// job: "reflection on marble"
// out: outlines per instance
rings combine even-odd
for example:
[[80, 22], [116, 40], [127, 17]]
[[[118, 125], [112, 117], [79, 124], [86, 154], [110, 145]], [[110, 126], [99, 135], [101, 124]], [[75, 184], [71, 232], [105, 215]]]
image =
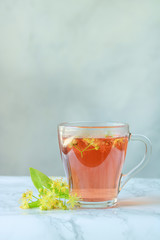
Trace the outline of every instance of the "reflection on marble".
[[20, 209], [19, 206], [18, 200], [23, 192], [27, 189], [33, 189], [33, 186], [29, 177], [0, 177], [0, 239], [5, 240], [11, 239], [14, 240], [42, 239], [49, 240], [53, 239], [56, 240], [60, 239], [63, 240], [78, 240], [117, 239], [135, 240], [139, 239], [152, 240], [160, 239], [160, 180], [156, 179], [132, 179], [121, 192], [119, 196], [118, 206], [109, 209], [77, 210], [62, 211], [57, 210], [47, 211], [40, 211], [39, 209], [25, 210]]

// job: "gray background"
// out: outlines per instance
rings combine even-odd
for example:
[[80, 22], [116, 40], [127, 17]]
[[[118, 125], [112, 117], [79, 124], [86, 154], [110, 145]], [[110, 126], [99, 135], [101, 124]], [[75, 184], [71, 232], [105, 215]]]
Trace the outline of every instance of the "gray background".
[[[63, 167], [60, 158], [57, 137], [57, 123], [65, 121], [96, 120], [107, 120], [129, 122], [131, 132], [144, 134], [151, 139], [153, 146], [153, 152], [151, 162], [136, 176], [149, 177], [160, 177], [160, 163], [159, 158], [160, 142], [159, 138], [160, 128], [160, 44], [160, 0], [139, 0], [135, 1], [123, 0], [106, 1], [96, 0], [67, 1], [63, 0], [0, 0], [0, 175], [29, 175], [29, 167], [36, 168], [49, 175], [64, 175]], [[127, 155], [125, 172], [138, 163], [143, 155], [144, 147], [138, 143], [130, 143]]]

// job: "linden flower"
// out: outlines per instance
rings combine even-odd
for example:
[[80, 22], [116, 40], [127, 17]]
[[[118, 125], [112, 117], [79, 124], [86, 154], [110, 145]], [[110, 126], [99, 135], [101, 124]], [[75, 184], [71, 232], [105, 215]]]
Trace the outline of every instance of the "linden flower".
[[100, 148], [99, 145], [100, 144], [99, 140], [92, 138], [84, 138], [83, 141], [88, 143], [89, 145], [88, 146], [92, 145], [94, 148], [95, 146], [95, 150], [98, 150]]
[[78, 143], [76, 139], [73, 139], [72, 142], [73, 145], [77, 145], [77, 143]]
[[28, 209], [29, 207], [28, 201], [25, 199], [21, 199], [21, 204], [20, 208], [24, 209]]
[[93, 144], [95, 140], [94, 138], [83, 138], [83, 141], [89, 143], [89, 144]]
[[32, 200], [33, 191], [29, 190], [24, 194], [26, 194], [26, 198], [29, 200]]
[[28, 191], [22, 194], [22, 198], [20, 199], [21, 203], [21, 206], [19, 206], [23, 209], [25, 209], [29, 208], [29, 203], [32, 199], [33, 191], [29, 191], [28, 189]]
[[67, 207], [62, 200], [59, 200], [57, 206], [57, 208], [65, 210], [69, 209]]
[[79, 143], [77, 141], [76, 139], [73, 139], [69, 144], [68, 146], [71, 148]]
[[45, 194], [46, 195], [42, 195], [42, 198], [40, 200], [40, 209], [43, 210], [49, 210], [55, 208], [56, 201], [57, 201], [55, 192], [53, 191], [48, 190]]
[[61, 190], [63, 188], [68, 188], [69, 186], [66, 181], [64, 181], [61, 177], [60, 179], [56, 179], [56, 180], [52, 182], [51, 186], [54, 190], [55, 187], [57, 190]]
[[[43, 210], [60, 209], [65, 210], [71, 209], [79, 205], [78, 204], [79, 199], [76, 194], [74, 195], [70, 195], [69, 192], [69, 186], [66, 181], [65, 181], [61, 178], [54, 179], [49, 178], [51, 179], [46, 178], [49, 183], [49, 184], [45, 186], [49, 187], [47, 188], [42, 185], [42, 187], [38, 189], [39, 193], [38, 197], [34, 196], [32, 191], [28, 191], [22, 194], [21, 202], [21, 206], [20, 207], [24, 209], [31, 208], [39, 207], [42, 211]], [[34, 200], [31, 199], [33, 198]]]
[[40, 209], [43, 210], [59, 209], [67, 210], [68, 209], [64, 202], [61, 200], [56, 198], [58, 197], [54, 191], [52, 191], [48, 190], [46, 194], [43, 196], [42, 197], [40, 200]]
[[56, 190], [60, 191], [62, 183], [61, 184], [61, 180], [57, 180], [59, 179], [55, 180], [51, 185], [51, 188]]
[[74, 194], [70, 195], [69, 194], [69, 199], [67, 203], [70, 207], [71, 208], [77, 207], [79, 205], [78, 201], [81, 199], [77, 196], [77, 194], [72, 195]]
[[99, 150], [100, 147], [99, 146], [95, 146], [95, 150]]
[[120, 139], [115, 139], [114, 142], [113, 146], [115, 146], [117, 144], [121, 143], [123, 141]]
[[64, 192], [65, 194], [66, 190], [68, 190], [68, 188], [64, 186], [62, 186], [60, 190], [63, 194]]

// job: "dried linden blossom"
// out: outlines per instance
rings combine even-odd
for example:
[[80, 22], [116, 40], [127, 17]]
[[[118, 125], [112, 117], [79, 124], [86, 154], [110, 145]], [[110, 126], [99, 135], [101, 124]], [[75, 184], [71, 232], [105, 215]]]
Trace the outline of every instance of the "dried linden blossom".
[[[99, 150], [100, 146], [99, 145], [99, 141], [97, 139], [91, 138], [84, 138], [82, 139], [84, 143], [87, 143], [87, 145], [84, 149], [80, 149], [78, 145], [78, 141], [75, 139], [73, 139], [69, 145], [68, 144], [69, 148], [75, 147], [73, 148], [75, 148], [80, 152], [81, 156], [81, 158], [83, 158], [83, 154], [85, 151], [98, 150]], [[91, 147], [93, 148], [90, 148]]]
[[118, 139], [115, 139], [113, 143], [113, 147], [116, 146], [117, 143], [118, 145], [125, 142], [126, 141], [122, 138]]
[[69, 143], [68, 147], [69, 145], [69, 148], [71, 148], [79, 143], [76, 141], [78, 140], [74, 139]]
[[92, 138], [83, 138], [83, 140], [84, 142], [89, 144], [89, 146], [92, 146], [96, 149], [94, 150], [97, 150], [101, 147], [99, 146], [100, 144], [99, 140]]

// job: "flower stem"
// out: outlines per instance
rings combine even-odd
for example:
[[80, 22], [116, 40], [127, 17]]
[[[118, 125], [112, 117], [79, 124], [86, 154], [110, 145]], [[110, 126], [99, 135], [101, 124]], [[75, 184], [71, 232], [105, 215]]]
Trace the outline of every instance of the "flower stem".
[[[78, 147], [74, 146], [76, 149], [79, 150], [81, 154], [81, 158], [83, 158], [83, 153], [84, 151], [96, 150], [95, 148], [92, 148], [92, 149], [88, 149], [93, 144], [91, 143], [85, 148], [83, 150], [80, 150]], [[88, 150], [87, 150], [88, 149]]]
[[81, 152], [81, 150], [75, 146], [74, 147]]
[[86, 148], [82, 150], [82, 152], [86, 151], [87, 148], [88, 150], [89, 146], [90, 148], [91, 142]]
[[86, 150], [86, 151], [95, 150], [97, 149], [93, 148], [91, 149]]
[[33, 195], [32, 196], [38, 200], [40, 200], [38, 198]]

